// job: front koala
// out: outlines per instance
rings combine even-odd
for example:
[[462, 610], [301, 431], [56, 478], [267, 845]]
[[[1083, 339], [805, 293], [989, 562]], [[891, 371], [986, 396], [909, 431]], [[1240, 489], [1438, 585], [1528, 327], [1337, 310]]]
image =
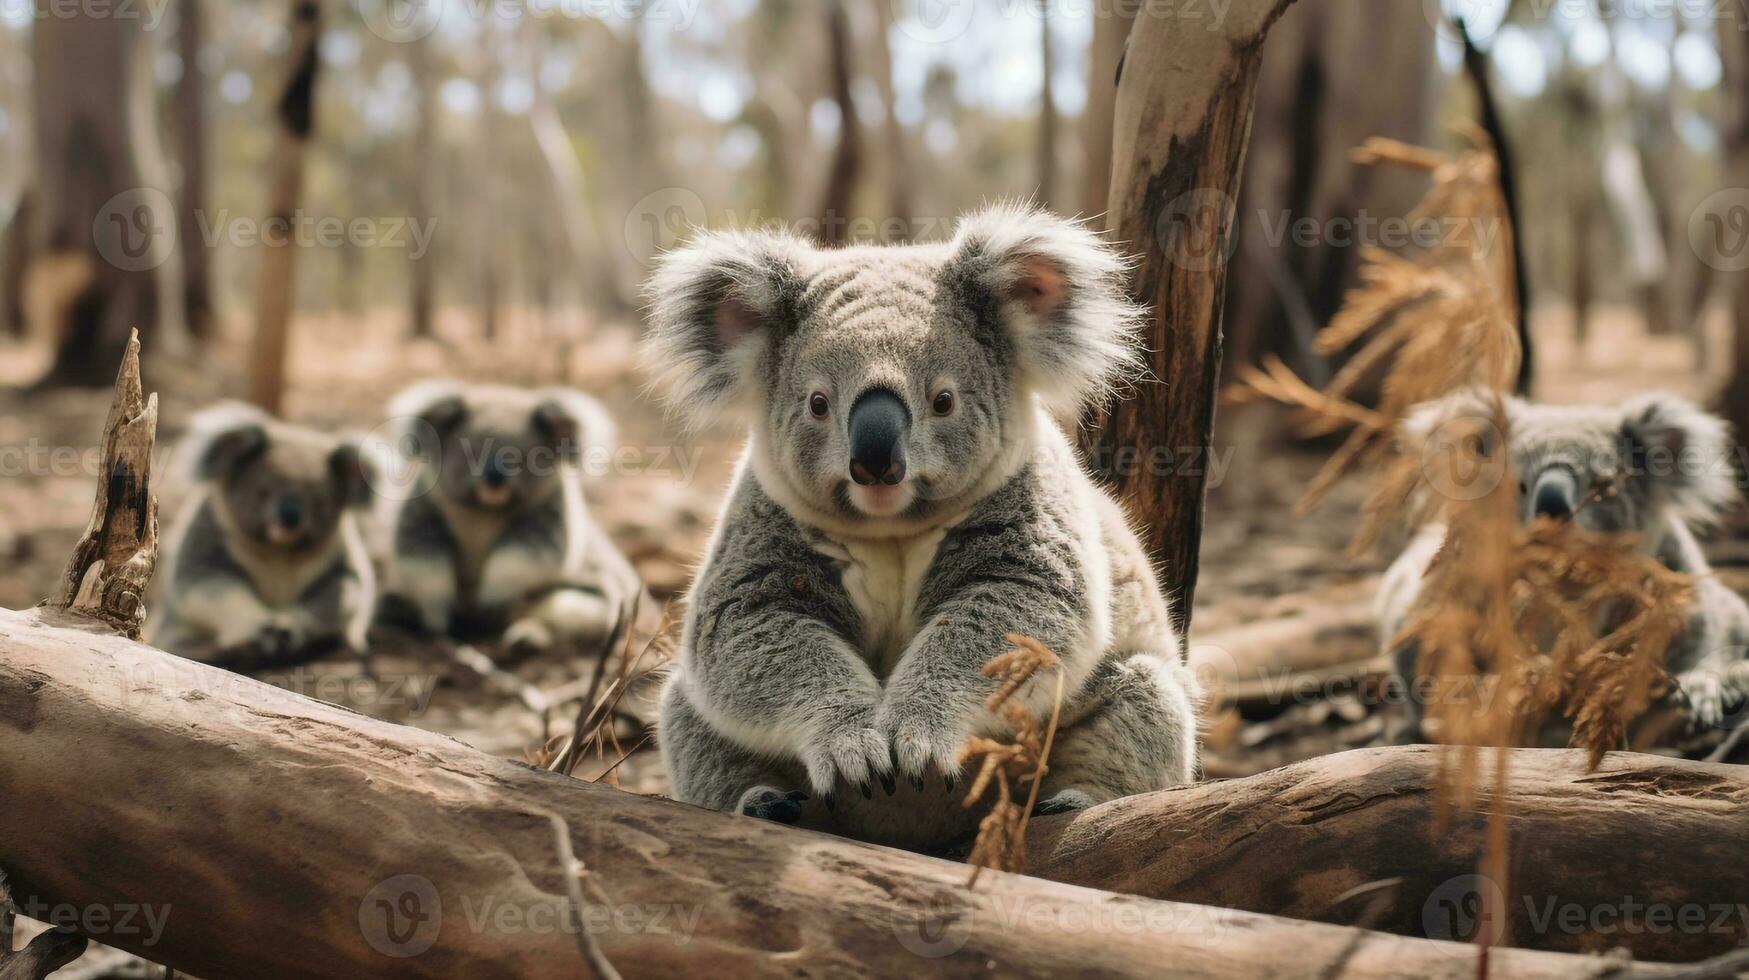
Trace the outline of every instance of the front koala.
[[384, 523], [391, 536], [386, 595], [389, 616], [433, 634], [469, 639], [487, 633], [522, 655], [545, 650], [559, 643], [597, 644], [605, 640], [640, 585], [633, 569], [590, 515], [582, 494], [582, 462], [589, 451], [611, 451], [614, 427], [602, 406], [580, 392], [557, 388], [536, 390], [436, 381], [414, 385], [393, 399], [389, 412], [397, 428], [393, 466], [410, 486], [389, 503]]
[[[1059, 653], [1067, 679], [1062, 722], [1041, 796], [1047, 809], [1070, 808], [1189, 781], [1195, 768], [1194, 685], [1152, 567], [1119, 506], [1092, 483], [1051, 413], [1068, 414], [1134, 364], [1129, 334], [1139, 312], [1123, 298], [1121, 261], [1082, 226], [1035, 211], [997, 208], [963, 220], [950, 243], [821, 250], [779, 233], [711, 233], [664, 257], [647, 290], [653, 301], [645, 355], [674, 410], [695, 425], [727, 412], [749, 425], [748, 447], [689, 597], [678, 665], [664, 693], [659, 727], [664, 758], [677, 798], [911, 847], [935, 847], [972, 831], [978, 815], [962, 809], [954, 791], [960, 746], [973, 734], [1008, 735], [1007, 725], [984, 706], [995, 685], [979, 668], [1007, 648], [1006, 633], [1030, 635]], [[1049, 716], [1054, 683], [1035, 679], [1016, 696], [1036, 713]]]
[[[1727, 424], [1677, 396], [1651, 393], [1615, 406], [1548, 406], [1507, 398], [1502, 400], [1509, 436], [1506, 459], [1517, 481], [1520, 520], [1526, 524], [1538, 518], [1571, 521], [1581, 528], [1602, 533], [1633, 533], [1642, 547], [1668, 567], [1696, 577], [1687, 631], [1670, 650], [1666, 665], [1688, 707], [1691, 731], [1720, 726], [1749, 699], [1749, 604], [1715, 578], [1696, 538], [1696, 531], [1711, 525], [1738, 499]], [[1413, 643], [1391, 648], [1418, 600], [1424, 577], [1447, 535], [1443, 523], [1423, 527], [1384, 576], [1376, 606], [1381, 640], [1395, 660], [1400, 681], [1411, 691], [1419, 654]], [[1436, 448], [1442, 433], [1466, 428], [1462, 420], [1491, 420], [1495, 403], [1489, 395], [1467, 391], [1418, 407], [1402, 425], [1405, 445]], [[1421, 704], [1411, 696], [1408, 739], [1420, 739]], [[1565, 737], [1553, 727], [1544, 737], [1559, 742]]]
[[194, 492], [179, 516], [169, 550], [167, 583], [145, 631], [148, 642], [174, 653], [201, 660], [249, 655], [270, 659], [339, 640], [361, 652], [375, 581], [354, 514], [370, 500], [364, 463], [356, 446], [340, 438], [280, 422], [247, 405], [221, 404], [196, 415], [180, 453]]

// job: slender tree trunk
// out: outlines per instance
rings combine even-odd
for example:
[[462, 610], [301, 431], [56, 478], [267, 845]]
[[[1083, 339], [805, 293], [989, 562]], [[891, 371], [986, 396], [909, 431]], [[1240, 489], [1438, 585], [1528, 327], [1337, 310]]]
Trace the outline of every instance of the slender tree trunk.
[[[434, 170], [437, 164], [436, 141], [436, 96], [431, 47], [433, 43], [432, 36], [428, 35], [411, 42], [410, 58], [418, 102], [416, 113], [411, 179], [412, 195], [412, 214], [415, 220], [432, 221]], [[428, 251], [410, 261], [410, 299], [411, 335], [417, 338], [432, 337], [435, 296], [435, 257]]]
[[1126, 43], [1140, 0], [1110, 0], [1092, 4], [1093, 22], [1087, 102], [1082, 115], [1082, 142], [1087, 190], [1080, 209], [1090, 215], [1103, 214], [1108, 203], [1112, 162], [1113, 130], [1113, 113], [1117, 89], [1118, 68], [1123, 58]]
[[27, 335], [24, 295], [25, 274], [30, 262], [31, 237], [34, 192], [27, 187], [20, 194], [0, 240], [0, 333], [21, 338]]
[[1041, 83], [1036, 152], [1037, 202], [1045, 208], [1054, 208], [1057, 185], [1057, 143], [1058, 117], [1052, 83], [1055, 65], [1049, 0], [1039, 0], [1038, 9], [1040, 28]]
[[32, 335], [50, 340], [56, 353], [43, 385], [106, 386], [135, 328], [148, 335], [157, 322], [155, 269], [169, 240], [142, 182], [134, 153], [129, 112], [138, 19], [98, 14], [82, 5], [72, 12], [53, 6], [53, 0], [39, 0], [31, 32], [35, 85], [36, 198], [23, 294]]
[[1137, 259], [1130, 291], [1151, 313], [1143, 337], [1154, 383], [1143, 383], [1132, 396], [1111, 401], [1087, 420], [1089, 452], [1095, 466], [1126, 499], [1173, 602], [1181, 630], [1188, 633], [1194, 594], [1221, 353], [1221, 325], [1235, 201], [1239, 193], [1263, 44], [1269, 28], [1293, 0], [1236, 0], [1216, 30], [1146, 8], [1137, 16], [1119, 84], [1115, 113], [1114, 165], [1107, 225], [1115, 240]]
[[884, 0], [877, 8], [872, 7], [875, 22], [871, 31], [869, 45], [873, 60], [871, 69], [880, 92], [883, 109], [882, 158], [881, 162], [887, 194], [886, 224], [889, 231], [884, 237], [887, 241], [903, 241], [912, 237], [912, 194], [909, 182], [912, 178], [907, 161], [904, 129], [898, 117], [891, 50], [888, 35], [889, 26], [893, 23], [897, 0]]
[[212, 335], [213, 315], [210, 281], [210, 253], [202, 233], [201, 211], [205, 204], [207, 173], [204, 88], [199, 66], [200, 52], [205, 33], [202, 0], [178, 0], [177, 48], [183, 68], [173, 96], [174, 135], [181, 172], [178, 206], [178, 233], [181, 244], [184, 316], [190, 336], [200, 341]]
[[1720, 258], [1734, 270], [1725, 278], [1733, 327], [1732, 375], [1723, 396], [1725, 412], [1739, 438], [1749, 437], [1749, 273], [1739, 264], [1749, 252], [1749, 200], [1744, 200], [1749, 186], [1749, 11], [1738, 4], [1727, 4], [1720, 8], [1718, 30], [1725, 68], [1724, 80], [1720, 87], [1723, 109], [1721, 123], [1726, 159], [1726, 187], [1739, 189], [1725, 212], [1717, 215]]
[[[479, 124], [481, 136], [474, 150], [473, 159], [480, 175], [477, 197], [475, 251], [478, 261], [481, 326], [481, 336], [488, 341], [497, 340], [503, 331], [500, 306], [505, 279], [501, 203], [501, 150], [504, 139], [503, 115], [498, 106], [498, 88], [502, 77], [501, 52], [495, 41], [488, 40], [484, 50], [485, 64], [481, 88], [483, 95]], [[556, 189], [560, 185], [562, 162], [548, 157], [544, 159]], [[488, 21], [485, 34], [488, 39], [497, 38], [496, 22]], [[532, 111], [529, 118], [538, 142], [540, 122]], [[569, 222], [563, 216], [568, 243], [575, 247]], [[543, 155], [547, 146], [540, 145]]]
[[1573, 309], [1576, 348], [1581, 365], [1589, 335], [1589, 321], [1594, 293], [1591, 237], [1595, 223], [1593, 205], [1587, 200], [1575, 201], [1571, 214], [1571, 275], [1571, 302]]
[[841, 0], [832, 0], [826, 10], [833, 98], [840, 112], [838, 143], [831, 163], [820, 211], [819, 239], [825, 246], [840, 246], [848, 241], [854, 194], [862, 163], [860, 127], [852, 95], [851, 43], [849, 17]]
[[288, 70], [275, 105], [276, 145], [269, 162], [270, 172], [262, 242], [262, 260], [257, 283], [255, 330], [249, 355], [249, 397], [256, 405], [276, 414], [282, 410], [286, 383], [289, 323], [295, 301], [296, 245], [293, 231], [296, 214], [302, 200], [306, 149], [313, 131], [316, 85], [319, 63], [318, 44], [322, 28], [322, 10], [318, 0], [292, 0], [289, 25]]

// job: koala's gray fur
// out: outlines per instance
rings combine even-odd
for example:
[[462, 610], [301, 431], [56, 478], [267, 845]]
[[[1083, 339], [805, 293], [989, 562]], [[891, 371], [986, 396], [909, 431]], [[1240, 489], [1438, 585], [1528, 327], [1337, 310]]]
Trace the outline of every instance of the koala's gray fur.
[[[1534, 492], [1550, 472], [1571, 474], [1569, 487], [1579, 505], [1569, 517], [1581, 527], [1600, 532], [1630, 532], [1668, 568], [1696, 576], [1688, 629], [1669, 653], [1666, 665], [1690, 710], [1691, 731], [1720, 726], [1749, 699], [1749, 604], [1715, 578], [1695, 536], [1738, 500], [1732, 456], [1733, 445], [1726, 424], [1677, 396], [1650, 393], [1617, 406], [1547, 406], [1507, 398], [1503, 402], [1510, 435], [1507, 458], [1518, 480], [1521, 519], [1528, 522], [1538, 514]], [[1395, 659], [1400, 679], [1407, 687], [1416, 674], [1418, 651], [1412, 643], [1390, 649], [1418, 600], [1423, 578], [1446, 537], [1443, 524], [1423, 527], [1385, 574], [1376, 606], [1382, 642]], [[1480, 393], [1466, 392], [1418, 408], [1404, 423], [1405, 443], [1416, 447], [1438, 442], [1443, 427], [1460, 419], [1491, 419], [1493, 401]], [[1419, 738], [1419, 699], [1410, 696], [1410, 738]], [[1543, 738], [1559, 743], [1565, 736], [1552, 725]]]
[[598, 464], [613, 449], [614, 427], [605, 410], [589, 396], [562, 387], [534, 390], [433, 380], [412, 386], [394, 399], [389, 410], [397, 429], [393, 463], [407, 488], [387, 501], [383, 523], [390, 536], [385, 593], [410, 604], [420, 626], [431, 633], [468, 638], [485, 633], [522, 652], [541, 651], [561, 642], [589, 646], [604, 641], [641, 585], [633, 569], [590, 515], [581, 490], [586, 456]]
[[182, 468], [194, 489], [169, 538], [166, 582], [146, 628], [146, 640], [167, 651], [202, 660], [246, 654], [270, 658], [338, 640], [354, 650], [362, 650], [374, 591], [374, 574], [359, 530], [357, 514], [370, 499], [360, 449], [346, 440], [275, 420], [254, 408], [224, 403], [197, 414], [180, 449]]
[[[1120, 507], [1092, 482], [1050, 411], [1069, 414], [1135, 363], [1130, 334], [1138, 313], [1122, 296], [1120, 260], [1082, 226], [1035, 211], [999, 207], [963, 220], [950, 243], [820, 250], [778, 233], [711, 233], [664, 257], [647, 290], [654, 301], [645, 354], [675, 410], [692, 422], [731, 412], [751, 429], [747, 449], [688, 599], [678, 666], [663, 694], [659, 735], [674, 794], [683, 800], [912, 847], [935, 847], [973, 831], [978, 814], [959, 806], [957, 752], [969, 736], [1010, 734], [984, 704], [995, 685], [979, 668], [1009, 647], [1005, 633], [1033, 636], [1060, 654], [1066, 678], [1064, 712], [1041, 798], [1049, 809], [1070, 808], [1186, 782], [1194, 777], [1196, 688], [1154, 571]], [[903, 401], [905, 477], [894, 486], [858, 486], [849, 477], [851, 407], [877, 388]], [[1016, 695], [1040, 717], [1049, 717], [1055, 682], [1041, 674]]]

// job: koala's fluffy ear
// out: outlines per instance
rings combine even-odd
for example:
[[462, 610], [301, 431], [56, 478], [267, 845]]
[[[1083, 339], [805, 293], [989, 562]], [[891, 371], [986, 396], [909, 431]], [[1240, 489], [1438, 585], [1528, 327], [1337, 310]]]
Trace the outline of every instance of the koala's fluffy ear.
[[641, 347], [641, 361], [671, 411], [688, 427], [698, 427], [736, 404], [743, 404], [758, 389], [754, 374], [774, 335], [793, 315], [793, 307], [803, 285], [801, 266], [811, 247], [785, 234], [770, 232], [706, 232], [688, 244], [663, 255], [645, 286], [650, 327]]
[[[411, 438], [415, 443], [396, 447], [411, 452], [419, 441], [431, 435], [442, 436], [452, 431], [466, 420], [468, 412], [462, 383], [451, 380], [440, 379], [418, 382], [404, 389], [389, 402], [388, 413], [398, 432], [399, 442]], [[434, 451], [436, 447], [423, 447], [422, 451]]]
[[592, 397], [571, 389], [553, 388], [542, 392], [531, 418], [533, 428], [546, 444], [559, 450], [567, 459], [580, 460], [590, 451], [612, 453], [617, 441], [616, 427], [605, 407]]
[[1145, 312], [1127, 298], [1124, 259], [1085, 225], [1031, 208], [999, 205], [962, 219], [952, 240], [944, 284], [957, 289], [975, 306], [993, 305], [1016, 351], [1022, 386], [1038, 394], [1053, 411], [1067, 413], [1107, 393], [1116, 381], [1139, 373], [1142, 364], [1135, 334]]
[[372, 498], [371, 486], [375, 476], [374, 465], [355, 443], [348, 441], [340, 444], [329, 455], [328, 464], [332, 475], [341, 489], [344, 505], [350, 508], [365, 508], [370, 505]]
[[1732, 456], [1732, 440], [1727, 423], [1683, 398], [1667, 394], [1650, 394], [1630, 400], [1623, 408], [1622, 434], [1627, 444], [1632, 479], [1643, 480], [1654, 505], [1670, 508], [1677, 517], [1692, 525], [1711, 525], [1739, 496]]
[[266, 449], [268, 441], [267, 428], [271, 420], [265, 413], [254, 407], [235, 402], [224, 402], [205, 409], [193, 416], [183, 448], [184, 474], [191, 482], [203, 482], [222, 478]]
[[1497, 406], [1504, 414], [1508, 425], [1521, 414], [1523, 403], [1516, 398], [1498, 394], [1482, 388], [1466, 388], [1441, 398], [1419, 404], [1410, 409], [1398, 426], [1399, 439], [1404, 446], [1413, 449], [1421, 448], [1441, 427], [1458, 420], [1468, 419], [1492, 422]]

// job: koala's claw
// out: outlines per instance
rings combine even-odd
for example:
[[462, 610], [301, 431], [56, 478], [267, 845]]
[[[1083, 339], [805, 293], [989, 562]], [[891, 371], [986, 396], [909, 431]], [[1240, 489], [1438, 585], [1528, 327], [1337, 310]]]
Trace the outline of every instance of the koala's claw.
[[803, 760], [812, 787], [818, 795], [830, 793], [839, 780], [862, 789], [866, 797], [872, 798], [871, 777], [884, 776], [892, 771], [891, 755], [888, 743], [871, 727], [848, 727], [830, 733], [805, 754]]
[[743, 797], [740, 807], [741, 814], [759, 819], [765, 819], [784, 824], [795, 824], [800, 819], [802, 804], [810, 797], [799, 791], [783, 792], [767, 787], [756, 787]]
[[896, 791], [897, 787], [894, 775], [890, 772], [876, 774], [885, 792], [888, 796], [892, 796]]
[[1690, 729], [1694, 731], [1701, 731], [1722, 726], [1725, 718], [1725, 696], [1722, 683], [1716, 675], [1706, 672], [1694, 672], [1681, 676], [1678, 680], [1677, 690], [1688, 709]]
[[1081, 791], [1070, 789], [1065, 789], [1048, 799], [1039, 802], [1033, 807], [1032, 816], [1045, 816], [1073, 812], [1088, 808], [1094, 804], [1093, 799]]

